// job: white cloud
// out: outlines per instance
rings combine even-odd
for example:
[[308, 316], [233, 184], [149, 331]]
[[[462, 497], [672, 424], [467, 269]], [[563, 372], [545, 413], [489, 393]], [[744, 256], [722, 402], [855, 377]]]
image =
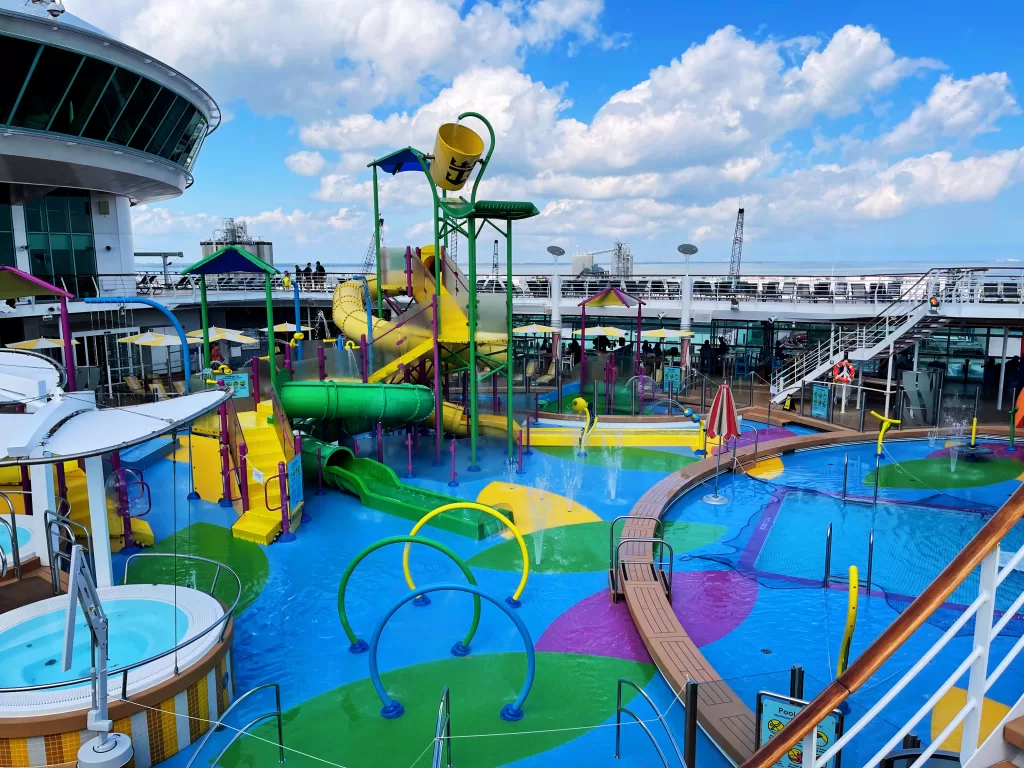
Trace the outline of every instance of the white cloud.
[[314, 176], [320, 173], [324, 169], [326, 162], [324, 158], [319, 152], [302, 150], [294, 153], [285, 158], [285, 164], [293, 173], [303, 176]]
[[956, 80], [948, 75], [941, 76], [925, 104], [917, 107], [908, 118], [878, 140], [879, 146], [890, 152], [901, 152], [930, 146], [940, 137], [950, 137], [962, 140], [968, 140], [980, 134], [997, 131], [996, 124], [1001, 118], [1020, 114], [1020, 109], [1011, 90], [1010, 80], [1005, 71], [978, 75], [966, 80]]
[[183, 230], [194, 231], [200, 231], [211, 230], [220, 223], [220, 218], [201, 213], [197, 214], [185, 214], [166, 208], [142, 204], [131, 209], [133, 234], [137, 237], [158, 236]]

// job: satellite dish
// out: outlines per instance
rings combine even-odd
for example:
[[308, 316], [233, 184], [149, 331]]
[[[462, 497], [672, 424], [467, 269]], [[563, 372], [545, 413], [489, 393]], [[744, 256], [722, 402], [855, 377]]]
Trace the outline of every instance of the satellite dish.
[[548, 246], [546, 250], [550, 254], [555, 257], [560, 257], [565, 254], [565, 250], [563, 248], [556, 246]]
[[685, 256], [692, 256], [698, 252], [698, 248], [691, 244], [682, 244], [677, 247], [677, 251], [681, 254]]

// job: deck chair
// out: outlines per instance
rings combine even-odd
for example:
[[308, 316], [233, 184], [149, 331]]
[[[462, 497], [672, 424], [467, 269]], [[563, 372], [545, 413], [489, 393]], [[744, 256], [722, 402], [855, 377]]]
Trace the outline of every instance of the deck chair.
[[155, 400], [160, 401], [168, 399], [168, 395], [162, 381], [158, 380], [155, 380], [149, 384], [150, 390], [153, 394]]
[[534, 381], [535, 384], [546, 385], [554, 381], [556, 375], [555, 370], [555, 361], [552, 359], [545, 374], [537, 377]]
[[140, 398], [145, 399], [147, 394], [144, 386], [138, 376], [132, 375], [124, 378], [125, 383], [128, 387], [131, 394]]
[[177, 395], [182, 395], [186, 394], [185, 382], [182, 380], [175, 380], [172, 382], [175, 391]]

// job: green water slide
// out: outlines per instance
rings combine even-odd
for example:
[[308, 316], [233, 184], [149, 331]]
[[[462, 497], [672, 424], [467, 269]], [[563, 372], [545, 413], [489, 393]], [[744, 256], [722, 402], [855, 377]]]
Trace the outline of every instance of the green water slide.
[[[355, 456], [349, 448], [326, 444], [309, 436], [302, 440], [304, 473], [307, 481], [316, 482], [318, 469], [317, 449], [321, 448], [324, 482], [345, 492], [358, 496], [364, 506], [416, 522], [429, 512], [440, 506], [465, 501], [454, 497], [401, 483], [392, 469], [374, 460]], [[437, 516], [430, 521], [429, 525], [477, 540], [482, 540], [499, 531], [503, 525], [492, 516], [473, 510], [461, 509]], [[510, 512], [504, 512], [510, 518]]]
[[290, 418], [337, 419], [344, 420], [349, 432], [354, 434], [368, 429], [371, 422], [379, 421], [387, 425], [418, 423], [427, 419], [434, 409], [434, 399], [431, 390], [424, 386], [404, 384], [365, 384], [358, 382], [313, 381], [286, 382], [279, 387], [284, 411]]

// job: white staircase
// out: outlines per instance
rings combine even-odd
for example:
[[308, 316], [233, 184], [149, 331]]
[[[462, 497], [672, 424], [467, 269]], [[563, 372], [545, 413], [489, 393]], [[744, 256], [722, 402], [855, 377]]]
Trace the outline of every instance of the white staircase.
[[[772, 374], [771, 390], [773, 402], [780, 403], [795, 390], [831, 371], [834, 365], [844, 358], [854, 362], [864, 362], [889, 351], [890, 347], [896, 352], [925, 339], [949, 323], [949, 319], [941, 314], [941, 299], [956, 295], [971, 278], [970, 273], [954, 269], [935, 269], [925, 274], [868, 323], [844, 327], [838, 325], [829, 341], [820, 343], [792, 359]], [[932, 308], [928, 302], [932, 296], [940, 299], [940, 307]]]

